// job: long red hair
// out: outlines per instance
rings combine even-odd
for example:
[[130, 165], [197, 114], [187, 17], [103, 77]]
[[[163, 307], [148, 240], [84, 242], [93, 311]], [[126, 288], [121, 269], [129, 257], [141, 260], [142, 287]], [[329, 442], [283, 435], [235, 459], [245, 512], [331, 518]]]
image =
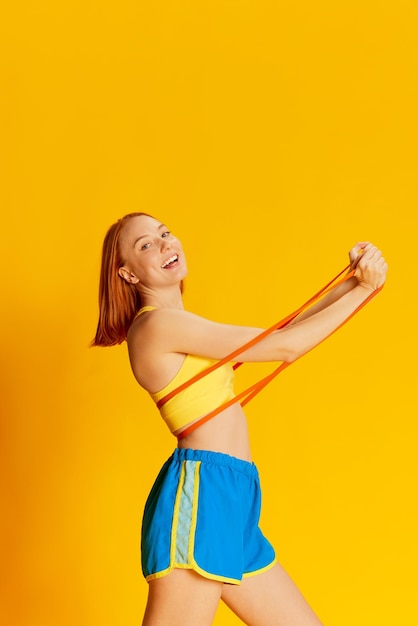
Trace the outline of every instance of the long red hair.
[[110, 227], [105, 237], [103, 244], [99, 291], [99, 319], [96, 334], [90, 346], [101, 346], [105, 347], [119, 344], [126, 340], [128, 330], [141, 306], [141, 300], [140, 295], [135, 286], [126, 282], [118, 273], [119, 268], [123, 265], [123, 259], [121, 258], [119, 242], [121, 232], [129, 219], [140, 216], [153, 217], [146, 213], [138, 212], [125, 215]]

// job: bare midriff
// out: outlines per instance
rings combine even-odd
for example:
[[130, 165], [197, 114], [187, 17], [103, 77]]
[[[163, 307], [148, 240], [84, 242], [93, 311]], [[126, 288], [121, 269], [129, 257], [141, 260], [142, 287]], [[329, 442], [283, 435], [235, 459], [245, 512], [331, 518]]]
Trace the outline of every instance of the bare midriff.
[[[178, 448], [189, 448], [219, 452], [226, 454], [251, 462], [251, 456], [248, 432], [247, 420], [241, 405], [237, 402], [191, 432], [191, 433], [178, 441]], [[178, 435], [180, 431], [172, 434]]]

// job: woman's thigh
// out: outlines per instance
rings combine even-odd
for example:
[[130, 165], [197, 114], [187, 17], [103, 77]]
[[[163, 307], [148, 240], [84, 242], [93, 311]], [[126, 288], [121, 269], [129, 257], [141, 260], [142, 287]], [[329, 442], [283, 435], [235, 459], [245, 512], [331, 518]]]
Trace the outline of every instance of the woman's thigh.
[[280, 565], [276, 564], [272, 569], [252, 577], [245, 578], [240, 586], [224, 585], [222, 599], [233, 612], [249, 626], [323, 626], [289, 576]]
[[143, 626], [210, 626], [213, 621], [223, 588], [223, 583], [205, 578], [191, 570], [181, 569], [175, 569], [167, 575], [150, 581], [148, 600], [143, 622]]

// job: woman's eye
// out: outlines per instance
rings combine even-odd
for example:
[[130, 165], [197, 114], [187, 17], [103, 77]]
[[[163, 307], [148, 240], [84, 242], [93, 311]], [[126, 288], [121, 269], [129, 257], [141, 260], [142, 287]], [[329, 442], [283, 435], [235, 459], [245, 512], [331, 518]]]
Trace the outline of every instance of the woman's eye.
[[151, 244], [149, 242], [147, 243], [146, 243], [141, 246], [141, 250], [144, 250], [149, 248]]
[[163, 232], [161, 236], [164, 237], [168, 237], [171, 233], [170, 231], [166, 231], [164, 232]]

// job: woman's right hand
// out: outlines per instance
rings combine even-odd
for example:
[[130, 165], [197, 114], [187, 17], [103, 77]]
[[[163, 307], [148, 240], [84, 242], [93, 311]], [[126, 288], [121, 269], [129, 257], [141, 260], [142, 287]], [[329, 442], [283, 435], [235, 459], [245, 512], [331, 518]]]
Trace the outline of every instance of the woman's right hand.
[[357, 278], [359, 284], [370, 291], [375, 291], [384, 285], [388, 266], [380, 250], [375, 246], [370, 243], [367, 243], [364, 248], [360, 258], [356, 265], [355, 277]]

